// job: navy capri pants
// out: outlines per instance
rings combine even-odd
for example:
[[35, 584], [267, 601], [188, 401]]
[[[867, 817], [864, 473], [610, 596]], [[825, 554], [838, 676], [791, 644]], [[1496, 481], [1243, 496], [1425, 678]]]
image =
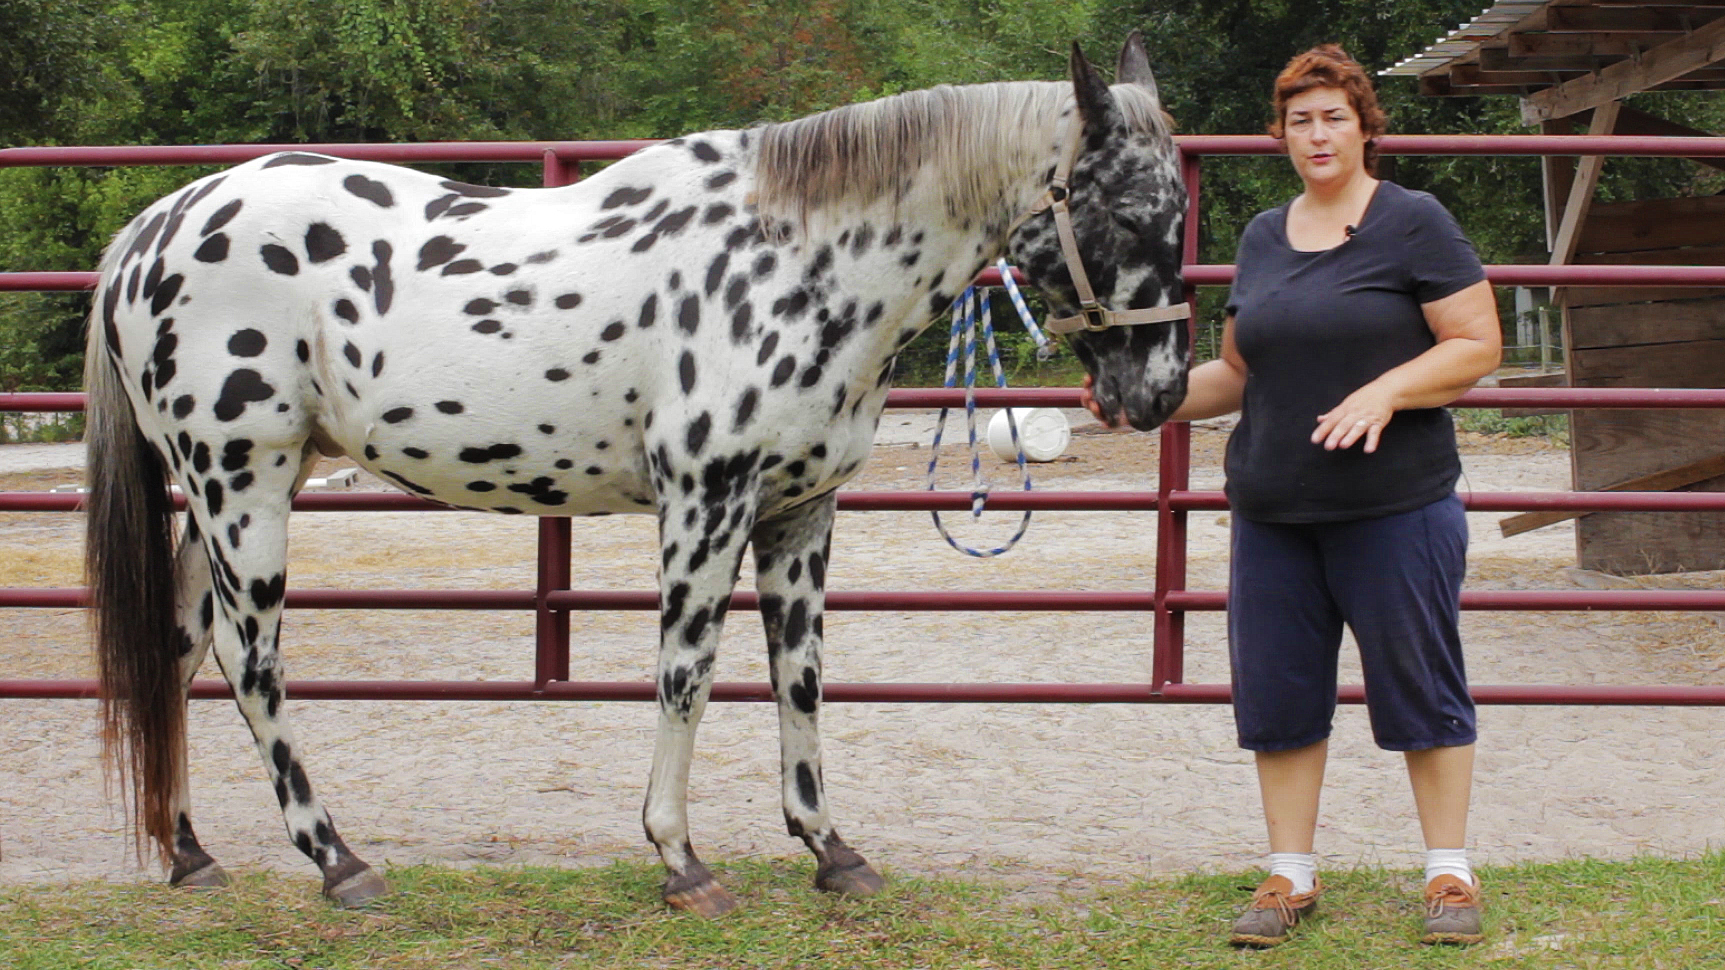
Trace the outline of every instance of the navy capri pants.
[[1476, 740], [1475, 709], [1468, 691], [1459, 633], [1459, 595], [1465, 569], [1467, 527], [1461, 499], [1452, 494], [1420, 509], [1377, 518], [1325, 523], [1266, 523], [1233, 516], [1228, 621], [1234, 709], [1241, 748], [1266, 752], [1297, 749], [1329, 738], [1336, 703], [1337, 665], [1344, 624], [1352, 630], [1360, 649], [1370, 722], [1377, 745], [1397, 752], [1469, 744]]

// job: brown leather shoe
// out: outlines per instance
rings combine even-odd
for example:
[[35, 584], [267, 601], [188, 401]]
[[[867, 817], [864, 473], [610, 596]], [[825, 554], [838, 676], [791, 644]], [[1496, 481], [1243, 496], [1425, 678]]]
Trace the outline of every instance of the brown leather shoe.
[[1322, 890], [1321, 881], [1315, 881], [1312, 891], [1296, 894], [1289, 879], [1280, 875], [1267, 878], [1254, 893], [1251, 904], [1233, 924], [1230, 940], [1233, 945], [1263, 948], [1274, 946], [1286, 941], [1293, 926], [1314, 913]]
[[1477, 879], [1472, 886], [1452, 875], [1445, 874], [1434, 878], [1427, 886], [1424, 895], [1426, 910], [1422, 943], [1464, 945], [1478, 943], [1484, 940], [1481, 925], [1481, 894]]

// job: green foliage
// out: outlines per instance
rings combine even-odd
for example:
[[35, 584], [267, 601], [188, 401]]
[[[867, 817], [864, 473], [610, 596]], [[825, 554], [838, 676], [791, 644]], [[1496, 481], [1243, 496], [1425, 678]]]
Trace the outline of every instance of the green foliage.
[[[1290, 56], [1319, 42], [1340, 41], [1372, 72], [1426, 46], [1442, 29], [1477, 14], [1480, 0], [1039, 0], [1007, 4], [941, 0], [718, 0], [703, 4], [652, 0], [0, 0], [0, 144], [159, 144], [659, 137], [794, 117], [845, 103], [938, 84], [1063, 76], [1073, 38], [1105, 69], [1128, 29], [1143, 28], [1165, 102], [1187, 133], [1251, 133], [1265, 128], [1271, 80]], [[0, 171], [0, 270], [88, 269], [106, 241], [141, 206], [200, 172], [167, 169]], [[1437, 195], [1458, 217], [1488, 263], [1544, 260], [1537, 160], [1529, 158], [1400, 158], [1386, 160], [1391, 178]], [[83, 299], [63, 296], [0, 295], [0, 388], [75, 386]], [[1228, 262], [1246, 220], [1299, 191], [1293, 172], [1278, 158], [1217, 158], [1204, 164], [1200, 262]], [[1394, 132], [1521, 132], [1513, 98], [1423, 99], [1409, 79], [1383, 79], [1379, 90]], [[1720, 192], [1725, 174], [1668, 159], [1611, 161], [1599, 190], [1608, 199]], [[1647, 111], [1706, 130], [1725, 129], [1725, 102], [1669, 92], [1631, 99]], [[935, 328], [905, 351], [900, 374], [938, 373], [946, 344]], [[538, 172], [518, 166], [462, 166], [459, 178], [533, 185]], [[1206, 335], [1222, 317], [1220, 290], [1201, 294], [1199, 332]], [[1014, 351], [1009, 362], [1022, 375], [1044, 365]]]

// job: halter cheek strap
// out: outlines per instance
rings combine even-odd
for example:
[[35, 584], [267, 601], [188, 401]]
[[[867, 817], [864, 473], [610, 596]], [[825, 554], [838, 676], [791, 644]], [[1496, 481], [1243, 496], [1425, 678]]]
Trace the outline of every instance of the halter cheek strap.
[[1043, 326], [1053, 333], [1066, 334], [1082, 331], [1101, 331], [1110, 327], [1187, 320], [1191, 315], [1190, 304], [1184, 302], [1170, 306], [1129, 310], [1114, 310], [1103, 307], [1095, 297], [1079, 252], [1068, 205], [1070, 174], [1075, 162], [1081, 135], [1081, 125], [1075, 120], [1067, 136], [1065, 148], [1046, 191], [1013, 226], [1013, 231], [1029, 218], [1045, 211], [1051, 211], [1063, 255], [1080, 304], [1078, 315], [1048, 319]]

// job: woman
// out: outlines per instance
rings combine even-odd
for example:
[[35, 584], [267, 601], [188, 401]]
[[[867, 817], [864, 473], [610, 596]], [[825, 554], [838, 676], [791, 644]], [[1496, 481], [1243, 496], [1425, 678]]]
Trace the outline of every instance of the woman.
[[1273, 135], [1281, 140], [1304, 188], [1290, 203], [1257, 215], [1241, 237], [1220, 358], [1192, 370], [1187, 398], [1172, 420], [1191, 420], [1242, 411], [1226, 453], [1227, 492], [1233, 511], [1229, 622], [1234, 708], [1241, 746], [1254, 751], [1270, 845], [1270, 873], [1233, 927], [1234, 944], [1274, 946], [1315, 909], [1321, 890], [1313, 844], [1336, 690], [1336, 665], [1344, 622], [1360, 646], [1371, 726], [1378, 746], [1404, 752], [1427, 851], [1424, 943], [1478, 943], [1481, 895], [1464, 851], [1476, 732], [1457, 627], [1467, 532], [1454, 484], [1461, 468], [1446, 404], [1498, 366], [1502, 344], [1494, 299], [1476, 254], [1448, 212], [1433, 197], [1373, 178], [1376, 142], [1385, 122], [1367, 74], [1338, 47], [1326, 44], [1294, 58], [1275, 81]]

